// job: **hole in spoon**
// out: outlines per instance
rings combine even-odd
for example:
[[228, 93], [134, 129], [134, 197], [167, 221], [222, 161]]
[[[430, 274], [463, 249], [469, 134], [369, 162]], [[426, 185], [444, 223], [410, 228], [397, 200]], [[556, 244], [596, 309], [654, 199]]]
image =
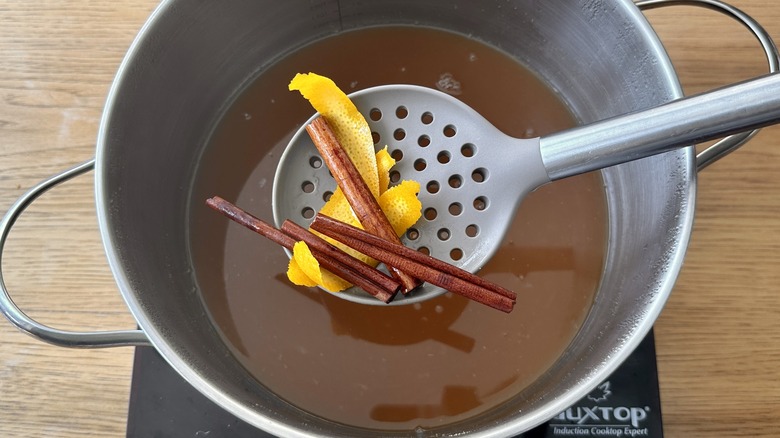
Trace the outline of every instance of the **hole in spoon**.
[[461, 148], [461, 153], [464, 157], [468, 158], [473, 157], [476, 151], [476, 146], [470, 143], [465, 143]]
[[488, 175], [487, 169], [482, 168], [478, 168], [472, 172], [472, 180], [478, 183], [482, 183], [483, 182], [487, 179], [487, 175]]
[[447, 125], [443, 130], [443, 135], [444, 133], [445, 137], [451, 138], [455, 136], [457, 132], [457, 128], [453, 125]]
[[454, 261], [458, 261], [462, 259], [464, 255], [463, 251], [459, 248], [455, 248], [450, 251], [450, 258]]

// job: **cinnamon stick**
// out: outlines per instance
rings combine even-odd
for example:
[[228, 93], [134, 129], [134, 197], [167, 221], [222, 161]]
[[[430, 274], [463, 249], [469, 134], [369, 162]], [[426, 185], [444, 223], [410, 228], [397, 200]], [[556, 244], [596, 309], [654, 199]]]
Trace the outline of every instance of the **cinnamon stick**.
[[[400, 245], [400, 241], [388, 219], [382, 211], [378, 203], [346, 152], [341, 146], [335, 135], [325, 119], [320, 117], [310, 123], [306, 129], [336, 181], [363, 227], [369, 232], [381, 238]], [[393, 276], [402, 283], [403, 293], [407, 293], [420, 284], [416, 279], [392, 265], [388, 265]]]
[[287, 219], [282, 225], [281, 230], [286, 234], [299, 241], [304, 241], [313, 252], [321, 253], [326, 256], [330, 257], [339, 262], [350, 265], [356, 272], [389, 291], [398, 292], [401, 286], [399, 282], [383, 273], [370, 265], [364, 263], [339, 249], [320, 237], [299, 225]]
[[516, 293], [497, 284], [436, 258], [402, 245], [395, 246], [348, 224], [342, 222], [322, 214], [317, 214], [311, 226], [312, 228], [324, 234], [329, 235], [325, 230], [330, 230], [362, 241], [368, 244], [382, 248], [388, 251], [396, 252], [403, 257], [408, 258], [416, 262], [447, 272], [464, 280], [478, 285], [516, 301]]
[[515, 302], [514, 293], [454, 266], [399, 244], [388, 242], [355, 227], [320, 214], [312, 221], [311, 228], [385, 264], [396, 266], [415, 277], [478, 302], [508, 313], [513, 309]]
[[[353, 284], [386, 303], [391, 301], [400, 288], [400, 284], [376, 269], [334, 247], [316, 235], [304, 230], [314, 238], [306, 238], [313, 242], [320, 241], [320, 243], [309, 244], [313, 255], [322, 266], [334, 274]], [[232, 220], [280, 245], [291, 251], [298, 239], [285, 233], [227, 201], [216, 196], [206, 200], [207, 205]], [[326, 250], [325, 245], [331, 248]]]
[[210, 207], [237, 223], [263, 236], [285, 248], [291, 250], [296, 242], [293, 238], [289, 236], [267, 223], [218, 196], [207, 199], [206, 204]]

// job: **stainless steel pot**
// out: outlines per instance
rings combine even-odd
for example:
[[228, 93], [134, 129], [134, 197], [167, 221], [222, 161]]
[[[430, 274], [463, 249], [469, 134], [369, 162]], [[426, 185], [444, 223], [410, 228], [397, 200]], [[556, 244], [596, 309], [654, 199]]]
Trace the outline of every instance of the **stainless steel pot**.
[[[151, 344], [194, 387], [226, 409], [255, 426], [281, 436], [447, 436], [467, 433], [483, 437], [516, 435], [552, 417], [591, 391], [621, 363], [650, 329], [670, 293], [683, 259], [692, 226], [697, 170], [742, 144], [751, 134], [736, 136], [703, 153], [697, 162], [692, 147], [603, 170], [609, 213], [609, 241], [606, 266], [592, 310], [573, 342], [547, 372], [508, 403], [467, 421], [422, 431], [371, 431], [334, 423], [299, 410], [263, 387], [235, 360], [206, 315], [191, 265], [186, 225], [189, 212], [188, 195], [206, 139], [227, 103], [259, 70], [307, 43], [348, 29], [387, 24], [407, 24], [437, 27], [467, 34], [498, 47], [532, 68], [556, 90], [583, 123], [663, 103], [682, 95], [675, 74], [659, 40], [635, 4], [628, 1], [509, 2], [350, 0], [235, 1], [228, 3], [171, 0], [163, 2], [145, 26], [123, 62], [109, 96], [99, 134], [96, 158], [35, 186], [10, 209], [0, 225], [0, 253], [14, 221], [35, 198], [53, 186], [96, 167], [96, 205], [103, 241], [118, 285], [141, 330], [81, 334], [56, 330], [33, 321], [14, 305], [0, 276], [2, 312], [19, 328], [47, 342], [72, 347], [101, 347]], [[770, 58], [771, 70], [777, 69], [776, 48], [754, 20], [714, 0], [692, 2], [718, 9], [737, 18], [755, 32]], [[675, 2], [641, 2], [644, 8]]]

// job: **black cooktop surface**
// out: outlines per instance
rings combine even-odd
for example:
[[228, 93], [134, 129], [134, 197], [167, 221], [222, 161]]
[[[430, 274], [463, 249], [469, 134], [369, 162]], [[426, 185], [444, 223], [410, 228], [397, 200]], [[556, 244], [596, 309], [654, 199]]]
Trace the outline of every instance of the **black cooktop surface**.
[[[632, 355], [606, 380], [587, 396], [546, 423], [520, 436], [524, 438], [596, 437], [641, 437], [662, 438], [663, 433], [654, 340], [652, 331]], [[188, 437], [207, 438], [263, 438], [272, 436], [245, 423], [209, 400], [181, 378], [152, 347], [140, 347], [136, 348], [128, 418], [127, 437], [162, 438]]]

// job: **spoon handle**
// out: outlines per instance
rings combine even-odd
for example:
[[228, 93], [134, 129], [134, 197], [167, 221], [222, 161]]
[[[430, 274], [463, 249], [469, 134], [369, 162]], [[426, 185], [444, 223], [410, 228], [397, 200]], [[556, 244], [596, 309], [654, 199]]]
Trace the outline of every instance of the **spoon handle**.
[[780, 122], [780, 74], [772, 74], [709, 92], [680, 99], [653, 108], [619, 116], [546, 136], [540, 139], [540, 149], [543, 162], [551, 180], [555, 180], [641, 158], [731, 134]]

